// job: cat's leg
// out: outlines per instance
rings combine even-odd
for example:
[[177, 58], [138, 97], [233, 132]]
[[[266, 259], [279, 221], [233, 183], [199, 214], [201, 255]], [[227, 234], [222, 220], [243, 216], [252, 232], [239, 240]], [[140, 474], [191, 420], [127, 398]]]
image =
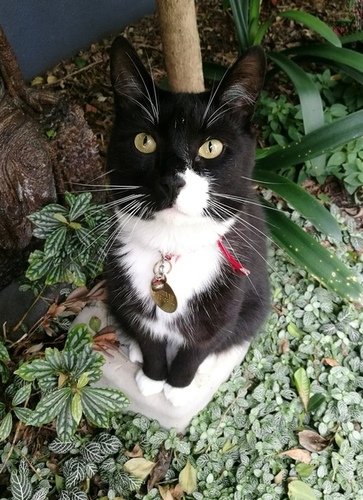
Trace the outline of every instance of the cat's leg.
[[171, 365], [168, 377], [163, 389], [166, 399], [175, 406], [185, 406], [197, 396], [197, 388], [194, 379], [196, 373], [200, 365], [207, 357], [209, 353], [207, 349], [197, 349], [194, 345], [193, 349], [185, 347], [182, 347], [178, 352]]
[[136, 382], [140, 391], [144, 396], [148, 396], [159, 393], [163, 390], [168, 371], [167, 368], [166, 347], [165, 342], [152, 339], [151, 337], [146, 336], [139, 340], [139, 344], [143, 359], [143, 365], [136, 375]]

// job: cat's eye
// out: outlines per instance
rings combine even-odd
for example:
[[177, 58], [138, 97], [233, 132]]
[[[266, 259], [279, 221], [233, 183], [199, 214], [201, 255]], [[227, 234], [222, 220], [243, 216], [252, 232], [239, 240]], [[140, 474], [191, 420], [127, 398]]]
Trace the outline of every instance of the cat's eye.
[[218, 157], [221, 153], [223, 149], [223, 146], [222, 142], [217, 139], [208, 139], [199, 149], [199, 155], [206, 159], [212, 159]]
[[145, 154], [149, 154], [154, 152], [156, 149], [156, 143], [154, 139], [150, 134], [144, 133], [140, 133], [135, 136], [134, 140], [134, 144], [137, 150]]

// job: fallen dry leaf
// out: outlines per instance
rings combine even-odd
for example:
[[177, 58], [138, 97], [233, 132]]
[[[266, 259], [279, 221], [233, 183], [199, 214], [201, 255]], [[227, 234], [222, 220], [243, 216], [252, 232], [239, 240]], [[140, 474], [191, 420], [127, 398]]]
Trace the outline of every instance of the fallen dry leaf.
[[332, 358], [326, 357], [325, 356], [322, 360], [324, 364], [326, 364], [332, 367], [338, 366], [340, 365], [338, 361]]
[[275, 475], [274, 479], [274, 483], [277, 484], [281, 484], [281, 483], [283, 479], [284, 472], [283, 470], [279, 470], [281, 471], [276, 475]]
[[148, 461], [144, 458], [132, 458], [126, 462], [123, 467], [125, 471], [133, 475], [137, 478], [143, 481], [151, 472], [155, 466], [155, 462]]
[[330, 444], [331, 440], [323, 437], [314, 431], [308, 430], [304, 430], [298, 433], [299, 443], [307, 450], [314, 452], [320, 452], [326, 448]]
[[39, 352], [44, 346], [44, 344], [43, 343], [40, 343], [33, 345], [27, 349], [26, 349], [25, 353], [27, 354], [36, 353], [34, 352]]
[[311, 461], [311, 455], [309, 451], [302, 449], [297, 448], [293, 448], [293, 449], [288, 450], [280, 453], [275, 456], [279, 457], [284, 455], [288, 456], [294, 460], [304, 463], [309, 464]]
[[158, 453], [156, 460], [156, 464], [150, 476], [147, 486], [149, 492], [159, 481], [163, 480], [169, 468], [172, 457], [172, 450], [166, 450], [162, 445]]
[[179, 475], [179, 481], [185, 493], [189, 495], [195, 491], [196, 491], [197, 487], [197, 476], [196, 469], [191, 465], [189, 460], [187, 460], [187, 462], [185, 466], [182, 470]]
[[162, 499], [163, 500], [174, 500], [174, 499], [168, 486], [166, 486], [158, 485], [159, 492]]
[[124, 452], [125, 455], [131, 458], [138, 458], [143, 457], [143, 452], [139, 444], [136, 444], [133, 449], [133, 450]]
[[284, 338], [286, 339], [282, 339], [279, 345], [278, 352], [280, 354], [285, 354], [289, 352], [290, 350], [289, 343], [288, 339]]

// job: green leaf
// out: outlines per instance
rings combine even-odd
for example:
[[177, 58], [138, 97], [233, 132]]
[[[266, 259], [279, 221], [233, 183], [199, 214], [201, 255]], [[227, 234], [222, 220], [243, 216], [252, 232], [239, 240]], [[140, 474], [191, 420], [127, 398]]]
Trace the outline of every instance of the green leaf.
[[98, 316], [94, 315], [90, 318], [89, 322], [89, 326], [93, 331], [97, 333], [100, 330], [102, 323], [101, 319]]
[[58, 438], [63, 442], [68, 442], [72, 437], [76, 431], [78, 425], [76, 421], [73, 417], [72, 410], [73, 395], [70, 389], [66, 399], [62, 405], [60, 410], [57, 416], [57, 420], [56, 424], [57, 434]]
[[299, 463], [295, 465], [295, 469], [300, 478], [305, 478], [310, 477], [313, 472], [315, 468], [315, 467], [309, 464], [301, 463]]
[[68, 230], [66, 226], [61, 226], [51, 233], [47, 238], [44, 247], [44, 251], [47, 258], [55, 256], [60, 254], [63, 248], [64, 244], [66, 240]]
[[32, 412], [32, 410], [28, 408], [22, 407], [14, 407], [13, 410], [16, 416], [21, 422], [26, 423]]
[[89, 374], [86, 372], [80, 376], [80, 377], [77, 384], [77, 388], [82, 388], [86, 386], [89, 382]]
[[361, 302], [363, 299], [363, 290], [354, 273], [344, 263], [315, 240], [307, 233], [300, 228], [283, 213], [276, 210], [266, 210], [266, 216], [270, 233], [275, 242], [304, 269], [308, 271], [316, 279], [324, 286], [334, 291], [343, 297], [351, 301]]
[[13, 421], [11, 412], [9, 412], [2, 420], [0, 424], [0, 442], [5, 440], [10, 434], [12, 430], [12, 425]]
[[292, 53], [298, 56], [303, 56], [316, 62], [320, 59], [325, 62], [328, 61], [334, 64], [339, 63], [354, 69], [360, 72], [363, 72], [363, 54], [356, 51], [344, 48], [338, 48], [325, 44], [314, 44], [309, 46], [305, 45], [297, 47], [284, 51], [285, 54], [290, 54]]
[[14, 373], [16, 374], [25, 380], [31, 382], [38, 378], [47, 377], [53, 375], [54, 371], [51, 365], [45, 360], [35, 360], [31, 362], [26, 362], [21, 365]]
[[302, 338], [303, 336], [303, 332], [293, 323], [289, 323], [287, 327], [287, 330], [289, 334], [293, 337], [298, 338]]
[[255, 169], [254, 174], [254, 180], [263, 186], [273, 191], [282, 197], [296, 210], [305, 218], [309, 220], [318, 230], [332, 237], [337, 241], [341, 241], [342, 237], [340, 227], [337, 221], [323, 205], [298, 185], [287, 178], [277, 174], [265, 170]]
[[75, 196], [73, 202], [72, 200], [71, 206], [69, 210], [69, 217], [70, 221], [74, 221], [75, 220], [82, 215], [89, 209], [92, 198], [92, 194], [88, 192], [84, 192]]
[[349, 142], [363, 135], [363, 109], [347, 116], [340, 118], [329, 124], [327, 124], [313, 132], [306, 135], [299, 141], [288, 145], [278, 150], [274, 149], [270, 154], [266, 154], [263, 158], [259, 158], [256, 163], [257, 169], [270, 170], [278, 170], [304, 162]]
[[288, 496], [290, 500], [317, 500], [312, 488], [303, 482], [299, 480], [294, 480], [289, 483], [288, 488]]
[[0, 344], [0, 361], [10, 361], [10, 357], [7, 349], [3, 343], [1, 341]]
[[183, 491], [189, 495], [191, 495], [197, 488], [197, 472], [195, 468], [191, 464], [188, 458], [186, 465], [182, 470], [179, 475], [179, 482], [182, 487]]
[[310, 395], [310, 382], [308, 377], [304, 368], [300, 367], [294, 374], [294, 381], [300, 398], [303, 404], [306, 411], [307, 411]]
[[109, 423], [109, 414], [121, 411], [129, 402], [125, 395], [122, 392], [115, 389], [84, 387], [81, 392], [81, 396], [83, 411], [88, 420], [95, 425], [99, 427], [108, 427]]
[[33, 259], [32, 258], [32, 254], [29, 258], [29, 262], [31, 259], [32, 261], [26, 271], [26, 276], [29, 280], [34, 281], [38, 280], [50, 271], [54, 265], [54, 262], [52, 258], [46, 258], [44, 254], [43, 259]]
[[86, 324], [82, 323], [79, 323], [72, 328], [68, 333], [64, 348], [64, 350], [68, 350], [73, 351], [77, 354], [81, 353], [85, 346], [93, 344], [93, 337]]
[[129, 404], [129, 401], [125, 395], [120, 391], [115, 389], [107, 388], [84, 387], [81, 392], [82, 400], [84, 395], [92, 398], [95, 404], [99, 405], [100, 409], [113, 413], [118, 412]]
[[25, 401], [30, 397], [32, 385], [31, 384], [27, 384], [25, 385], [19, 389], [17, 391], [13, 398], [12, 403], [13, 406], [17, 406], [19, 405]]
[[317, 410], [325, 401], [326, 399], [324, 395], [318, 393], [313, 395], [312, 395], [309, 401], [307, 409], [308, 412], [313, 412]]
[[330, 27], [318, 18], [312, 15], [301, 10], [288, 10], [290, 11], [279, 12], [279, 17], [287, 18], [303, 24], [305, 25], [317, 33], [335, 47], [341, 47], [341, 43], [340, 39]]
[[239, 44], [239, 51], [242, 52], [246, 51], [250, 45], [249, 20], [249, 2], [245, 1], [235, 0], [230, 0], [230, 3], [237, 32], [237, 36]]
[[67, 388], [58, 389], [43, 397], [39, 402], [27, 421], [28, 425], [40, 426], [50, 422], [54, 420], [58, 415], [63, 407], [66, 405], [67, 401], [72, 393], [70, 387], [65, 387]]
[[80, 395], [77, 391], [73, 396], [72, 402], [71, 405], [71, 413], [77, 425], [78, 425], [82, 417], [82, 403]]
[[[303, 69], [287, 57], [280, 53], [269, 52], [268, 57], [274, 62], [287, 74], [292, 81], [297, 92], [300, 101], [305, 135], [324, 125], [324, 118], [323, 105], [319, 90], [316, 85]], [[312, 160], [314, 170], [317, 175], [321, 175], [324, 171], [326, 160], [326, 155], [322, 155]]]

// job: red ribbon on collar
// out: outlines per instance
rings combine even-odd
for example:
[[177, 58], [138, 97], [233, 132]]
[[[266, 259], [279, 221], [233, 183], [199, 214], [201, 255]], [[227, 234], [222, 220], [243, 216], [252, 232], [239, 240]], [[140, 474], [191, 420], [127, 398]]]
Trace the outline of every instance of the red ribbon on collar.
[[249, 276], [250, 272], [248, 269], [247, 269], [230, 254], [222, 242], [222, 237], [220, 237], [217, 242], [219, 248], [233, 269], [235, 271], [245, 276]]

